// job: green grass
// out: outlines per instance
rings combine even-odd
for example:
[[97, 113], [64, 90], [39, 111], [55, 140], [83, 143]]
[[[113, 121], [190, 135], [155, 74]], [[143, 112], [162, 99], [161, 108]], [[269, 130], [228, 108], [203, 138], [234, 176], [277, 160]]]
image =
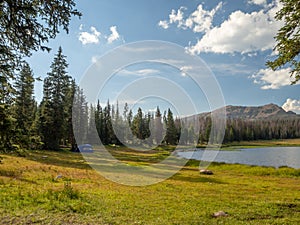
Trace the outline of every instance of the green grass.
[[[300, 170], [283, 167], [279, 169], [264, 167], [237, 165], [229, 165], [221, 163], [212, 163], [208, 169], [214, 172], [213, 176], [199, 175], [198, 161], [191, 161], [181, 170], [176, 174], [163, 182], [153, 185], [141, 187], [126, 186], [111, 182], [102, 177], [87, 164], [80, 154], [63, 151], [27, 151], [24, 158], [11, 155], [0, 155], [3, 161], [0, 165], [0, 224], [141, 224], [300, 224]], [[136, 161], [146, 163], [155, 162], [167, 153], [162, 149], [146, 153], [131, 152], [127, 149], [120, 148], [114, 152], [120, 159], [126, 162]], [[212, 218], [212, 213], [221, 210], [227, 212], [229, 216], [221, 218]], [[63, 178], [56, 178], [61, 174]]]
[[266, 147], [281, 147], [279, 146], [286, 147], [291, 147], [296, 146], [294, 147], [300, 146], [300, 139], [283, 139], [281, 140], [266, 140], [248, 141], [234, 142], [222, 145], [222, 148], [233, 148], [237, 147], [242, 148], [247, 148]]

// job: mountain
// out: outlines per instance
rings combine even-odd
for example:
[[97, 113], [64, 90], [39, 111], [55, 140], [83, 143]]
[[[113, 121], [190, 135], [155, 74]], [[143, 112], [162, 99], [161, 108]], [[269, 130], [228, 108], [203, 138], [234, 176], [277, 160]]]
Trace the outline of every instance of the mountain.
[[[298, 117], [300, 116], [295, 113], [291, 111], [287, 112], [281, 107], [275, 104], [266, 104], [268, 105], [260, 106], [235, 106], [229, 105], [225, 107], [226, 113], [227, 118], [234, 119], [244, 119], [248, 120], [248, 119], [252, 120], [261, 119], [282, 118], [293, 117]], [[223, 107], [222, 109], [218, 109], [212, 112], [217, 115], [222, 111], [225, 109]], [[203, 113], [198, 116], [202, 117], [206, 117], [211, 113]]]
[[273, 104], [267, 104], [267, 105], [255, 107], [247, 106], [230, 106], [232, 105], [226, 106], [227, 119], [228, 118], [232, 118], [232, 119], [236, 118], [245, 119], [261, 119], [274, 118], [281, 117], [279, 118], [286, 117], [297, 116], [297, 114], [291, 111], [287, 112], [281, 107], [277, 105]]

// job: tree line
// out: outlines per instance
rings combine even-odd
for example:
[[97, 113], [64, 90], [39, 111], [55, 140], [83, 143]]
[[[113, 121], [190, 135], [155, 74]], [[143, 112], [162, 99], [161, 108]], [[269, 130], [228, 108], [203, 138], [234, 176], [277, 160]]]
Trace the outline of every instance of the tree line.
[[75, 91], [78, 87], [75, 82], [67, 73], [67, 69], [68, 65], [66, 60], [66, 56], [63, 55], [60, 47], [50, 67], [50, 71], [44, 80], [43, 91], [43, 99], [38, 106], [34, 96], [34, 85], [35, 79], [32, 71], [28, 63], [23, 63], [19, 74], [16, 75], [16, 79], [12, 86], [8, 85], [0, 85], [1, 92], [0, 99], [0, 146], [1, 150], [6, 151], [22, 148], [37, 149], [43, 148], [48, 149], [58, 149], [61, 144], [70, 144], [74, 143], [74, 138], [72, 132], [72, 106]]
[[[140, 108], [134, 113], [126, 102], [121, 110], [118, 103], [114, 105], [107, 101], [106, 106], [99, 103], [88, 105], [83, 92], [73, 79], [67, 74], [68, 65], [67, 60], [60, 47], [43, 82], [43, 99], [38, 105], [34, 96], [34, 86], [35, 78], [29, 65], [24, 62], [12, 86], [0, 81], [0, 150], [5, 151], [20, 149], [46, 149], [53, 150], [58, 149], [62, 146], [66, 146], [75, 151], [76, 145], [100, 139], [103, 145], [115, 144], [120, 145], [124, 144], [157, 145], [163, 144], [168, 145], [174, 145], [201, 144], [214, 143], [222, 138], [218, 130], [212, 131], [212, 120], [210, 116], [195, 116], [191, 119], [174, 116], [170, 108], [162, 113], [158, 105], [155, 112], [145, 112]], [[244, 141], [258, 140], [300, 138], [300, 117], [286, 117], [262, 120], [227, 119], [223, 142]], [[80, 134], [76, 139], [72, 129], [79, 130]], [[91, 129], [94, 125], [95, 130]]]
[[[97, 132], [105, 144], [121, 142], [116, 136], [125, 141], [129, 141], [126, 129], [120, 129], [121, 134], [115, 135], [112, 130], [112, 124], [116, 127], [123, 127], [125, 121], [130, 122], [128, 127], [139, 140], [150, 140], [156, 143], [160, 141], [169, 144], [174, 144], [182, 140], [183, 144], [192, 142], [205, 143], [209, 141], [209, 137], [218, 140], [220, 135], [215, 131], [210, 136], [212, 123], [210, 117], [195, 119], [200, 124], [188, 123], [186, 119], [172, 118], [172, 112], [167, 111], [162, 118], [150, 115], [139, 112], [134, 116], [127, 111], [125, 116], [115, 116], [112, 106], [107, 105], [103, 108], [97, 106], [87, 106], [83, 93], [72, 78], [65, 73], [67, 68], [66, 57], [62, 55], [61, 48], [55, 58], [50, 71], [44, 81], [44, 94], [42, 102], [38, 104], [35, 100], [33, 91], [34, 77], [29, 65], [24, 61], [24, 57], [30, 57], [33, 51], [43, 50], [50, 51], [50, 48], [46, 45], [49, 40], [55, 38], [61, 28], [68, 33], [69, 24], [72, 16], [80, 17], [81, 13], [77, 11], [73, 0], [57, 1], [15, 1], [5, 0], [0, 2], [0, 11], [1, 15], [0, 26], [0, 121], [0, 151], [7, 151], [19, 148], [38, 148], [55, 149], [62, 145], [76, 146], [74, 135], [72, 131], [74, 124], [85, 130], [86, 125], [85, 120], [94, 117], [96, 121]], [[277, 32], [275, 49], [278, 53], [275, 59], [267, 62], [267, 66], [275, 71], [285, 65], [291, 66], [291, 75], [294, 79], [293, 84], [300, 80], [299, 73], [300, 69], [299, 56], [299, 29], [298, 16], [299, 12], [298, 1], [279, 0], [284, 7], [276, 14], [276, 19], [284, 22], [284, 26]], [[283, 138], [292, 138], [299, 137], [299, 118], [246, 121], [237, 119], [227, 121], [224, 142], [247, 140]], [[72, 116], [72, 103], [74, 98], [74, 105], [79, 105], [79, 112]], [[159, 138], [162, 125], [166, 133], [163, 139]], [[154, 129], [154, 135], [149, 133]], [[87, 128], [86, 135], [90, 135]]]
[[[102, 106], [99, 102], [95, 105], [85, 106], [85, 121], [86, 127], [78, 126], [83, 132], [80, 134], [82, 144], [85, 140], [92, 140], [93, 133], [89, 133], [90, 130], [89, 125], [95, 124], [97, 136], [95, 140], [99, 137], [103, 145], [114, 144], [120, 145], [125, 144], [142, 144], [150, 146], [155, 145], [204, 145], [209, 143], [213, 144], [222, 142], [224, 143], [259, 140], [285, 139], [300, 138], [300, 117], [278, 117], [266, 119], [251, 119], [227, 118], [224, 133], [220, 131], [218, 126], [212, 131], [212, 118], [209, 116], [196, 115], [189, 118], [187, 117], [181, 118], [173, 115], [171, 109], [167, 109], [162, 114], [158, 106], [155, 112], [145, 112], [139, 107], [135, 115], [125, 102], [125, 104], [122, 112], [120, 113], [119, 104], [113, 105], [108, 101], [106, 105]], [[219, 124], [222, 122], [220, 118], [215, 118], [215, 123]]]
[[[262, 140], [283, 139], [291, 139], [300, 137], [300, 117], [293, 116], [295, 117], [277, 117], [266, 119], [252, 119], [227, 118], [226, 122], [224, 138], [223, 143], [237, 142], [244, 141]], [[198, 143], [200, 144], [207, 143], [209, 140], [211, 130], [212, 122], [210, 116], [206, 117], [200, 117], [199, 122], [200, 126]], [[212, 139], [216, 138], [217, 134], [212, 135]]]
[[[94, 105], [88, 105], [83, 92], [72, 78], [67, 74], [68, 63], [60, 47], [44, 80], [42, 101], [38, 105], [34, 97], [34, 75], [29, 65], [25, 62], [13, 85], [14, 91], [9, 90], [9, 86], [1, 85], [0, 112], [0, 148], [5, 151], [22, 148], [33, 149], [47, 149], [51, 150], [58, 149], [63, 145], [75, 150], [77, 142], [82, 143], [99, 138], [104, 145], [113, 144], [145, 144], [150, 145], [205, 144], [209, 142], [214, 143], [218, 138], [218, 131], [211, 135], [212, 121], [210, 116], [194, 116], [193, 120], [185, 118], [174, 117], [173, 112], [169, 108], [162, 113], [158, 106], [155, 113], [145, 112], [139, 107], [135, 115], [126, 102], [121, 113], [118, 102], [115, 106], [108, 101], [106, 105], [102, 106], [99, 101]], [[284, 139], [300, 137], [300, 117], [281, 118], [262, 120], [227, 119], [223, 143], [237, 141], [267, 139]], [[76, 140], [73, 133], [73, 126], [82, 133]], [[95, 126], [96, 132], [90, 126]]]
[[[148, 146], [164, 144], [171, 145], [175, 145], [179, 142], [181, 126], [179, 118], [174, 118], [171, 109], [165, 110], [163, 114], [161, 112], [158, 106], [155, 113], [145, 112], [139, 107], [135, 113], [129, 107], [127, 103], [125, 103], [122, 112], [119, 108], [119, 104], [113, 105], [108, 100], [105, 106], [102, 106], [99, 101], [94, 105], [87, 106], [85, 103], [84, 110], [78, 110], [73, 116], [74, 125], [79, 134], [76, 139], [80, 143], [88, 142], [92, 144], [97, 144], [100, 138], [102, 144], [107, 145], [111, 144], [120, 145], [134, 144], [135, 145], [148, 145]], [[75, 107], [72, 109], [80, 109], [80, 107]], [[74, 101], [76, 104], [77, 100]], [[95, 129], [92, 128], [94, 125]], [[81, 103], [79, 105], [83, 106]]]
[[[113, 105], [108, 100], [105, 106], [99, 103], [88, 105], [83, 92], [72, 78], [68, 74], [67, 70], [68, 66], [67, 60], [60, 47], [43, 82], [43, 98], [39, 105], [34, 98], [34, 86], [35, 78], [29, 65], [24, 63], [12, 87], [5, 85], [0, 85], [0, 149], [6, 151], [22, 148], [31, 149], [47, 149], [51, 150], [58, 149], [63, 145], [76, 149], [76, 144], [91, 142], [99, 137], [103, 145], [114, 144], [120, 145], [124, 144], [169, 145], [205, 144], [209, 142], [214, 143], [219, 137], [218, 131], [211, 135], [212, 121], [211, 116], [195, 116], [191, 119], [175, 117], [169, 108], [162, 113], [158, 105], [156, 112], [145, 112], [139, 107], [134, 115], [126, 102], [123, 109], [119, 110], [119, 104]], [[259, 120], [227, 119], [223, 143], [237, 141], [267, 139], [284, 139], [300, 137], [300, 117]], [[80, 131], [80, 135], [75, 138], [73, 131]]]

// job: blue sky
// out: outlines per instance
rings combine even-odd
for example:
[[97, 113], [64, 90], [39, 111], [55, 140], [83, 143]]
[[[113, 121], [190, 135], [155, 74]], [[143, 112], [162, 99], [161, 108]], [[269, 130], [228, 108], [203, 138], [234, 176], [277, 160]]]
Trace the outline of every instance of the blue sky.
[[[69, 35], [62, 31], [55, 40], [51, 40], [49, 44], [52, 50], [49, 54], [45, 52], [37, 52], [28, 60], [36, 76], [45, 77], [53, 58], [57, 51], [59, 46], [63, 47], [63, 52], [67, 57], [69, 65], [68, 71], [79, 83], [94, 62], [101, 60], [101, 56], [118, 47], [138, 41], [149, 40], [159, 40], [174, 43], [186, 49], [189, 54], [199, 56], [213, 73], [220, 86], [226, 105], [251, 105], [255, 106], [273, 103], [283, 106], [286, 110], [290, 110], [300, 113], [299, 85], [290, 86], [289, 68], [283, 68], [279, 71], [273, 72], [266, 68], [265, 62], [275, 56], [272, 50], [275, 43], [273, 38], [282, 23], [274, 19], [275, 12], [279, 10], [281, 6], [277, 0], [230, 0], [224, 1], [204, 0], [171, 0], [132, 0], [128, 1], [120, 0], [90, 1], [76, 0], [77, 7], [83, 14], [81, 19], [75, 18], [71, 21]], [[192, 82], [188, 83], [184, 69], [189, 70], [188, 65], [177, 69], [167, 65], [148, 63], [141, 63], [123, 68], [117, 72], [103, 90], [101, 101], [105, 102], [107, 98], [114, 99], [118, 94], [118, 90], [123, 90], [130, 82], [134, 82], [138, 79], [153, 75], [173, 81], [187, 91], [193, 101], [198, 101], [197, 94], [202, 100], [202, 107], [197, 107], [197, 111], [210, 111], [209, 103], [205, 98], [205, 93], [194, 89]], [[157, 102], [148, 98], [140, 102], [146, 110], [151, 110]], [[36, 84], [35, 95], [39, 101], [42, 96], [42, 82]], [[176, 104], [181, 104], [179, 99]]]

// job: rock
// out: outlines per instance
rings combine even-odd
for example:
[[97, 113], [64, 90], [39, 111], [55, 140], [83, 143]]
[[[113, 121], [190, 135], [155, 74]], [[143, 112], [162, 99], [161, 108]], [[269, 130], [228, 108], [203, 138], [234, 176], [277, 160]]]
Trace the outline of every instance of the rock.
[[228, 216], [228, 213], [227, 213], [223, 211], [219, 211], [214, 213], [213, 214], [212, 216], [216, 218], [219, 217], [224, 217]]
[[55, 180], [63, 178], [64, 177], [60, 174], [56, 176]]
[[213, 172], [211, 170], [201, 169], [200, 172], [200, 174], [211, 175], [213, 175]]

